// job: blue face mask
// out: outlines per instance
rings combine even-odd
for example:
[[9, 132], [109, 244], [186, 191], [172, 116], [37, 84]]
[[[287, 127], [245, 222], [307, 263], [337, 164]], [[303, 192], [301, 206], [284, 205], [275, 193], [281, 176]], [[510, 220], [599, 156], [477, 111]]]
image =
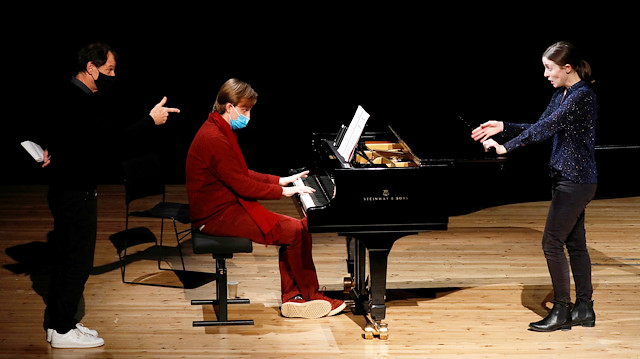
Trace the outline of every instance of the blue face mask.
[[236, 130], [240, 129], [245, 128], [250, 120], [250, 118], [243, 115], [239, 113], [233, 105], [232, 106], [234, 110], [235, 110], [238, 115], [237, 119], [234, 119], [230, 118], [230, 125], [232, 129], [232, 130]]

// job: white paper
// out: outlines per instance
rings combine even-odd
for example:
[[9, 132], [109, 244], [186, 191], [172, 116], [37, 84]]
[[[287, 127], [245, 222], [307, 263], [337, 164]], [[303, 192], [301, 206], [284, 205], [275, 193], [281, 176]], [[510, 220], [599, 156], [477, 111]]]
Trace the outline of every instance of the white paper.
[[44, 155], [43, 150], [41, 146], [31, 141], [24, 141], [20, 143], [30, 155], [38, 162], [43, 162], [44, 158]]
[[359, 105], [352, 120], [338, 149], [338, 153], [342, 156], [345, 161], [350, 162], [354, 153], [355, 148], [359, 140], [363, 130], [370, 115]]

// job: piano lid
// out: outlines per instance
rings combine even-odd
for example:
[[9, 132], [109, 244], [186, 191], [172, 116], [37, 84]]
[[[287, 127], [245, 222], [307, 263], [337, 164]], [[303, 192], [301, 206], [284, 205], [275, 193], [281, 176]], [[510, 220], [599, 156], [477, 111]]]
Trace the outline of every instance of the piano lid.
[[474, 124], [469, 123], [454, 113], [440, 114], [437, 118], [433, 118], [423, 121], [414, 121], [410, 123], [403, 121], [394, 121], [388, 126], [398, 139], [406, 144], [417, 158], [424, 162], [432, 160], [474, 160], [495, 159], [495, 156], [485, 152], [482, 144], [472, 140], [471, 134]]

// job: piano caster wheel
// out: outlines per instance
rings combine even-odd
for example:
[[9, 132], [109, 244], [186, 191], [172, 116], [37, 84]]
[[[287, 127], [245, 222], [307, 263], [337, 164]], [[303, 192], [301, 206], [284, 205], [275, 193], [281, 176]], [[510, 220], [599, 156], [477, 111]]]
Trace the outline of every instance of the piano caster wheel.
[[374, 335], [374, 325], [370, 323], [367, 323], [365, 327], [364, 338], [365, 339], [369, 340], [373, 339]]
[[343, 281], [344, 285], [344, 294], [348, 294], [352, 289], [354, 287], [353, 278], [351, 277], [344, 277]]
[[367, 323], [365, 327], [364, 338], [369, 340], [374, 338], [374, 336], [378, 336], [380, 340], [388, 340], [388, 323]]
[[380, 340], [387, 340], [388, 338], [388, 327], [387, 323], [381, 323], [380, 325], [379, 332], [379, 336]]

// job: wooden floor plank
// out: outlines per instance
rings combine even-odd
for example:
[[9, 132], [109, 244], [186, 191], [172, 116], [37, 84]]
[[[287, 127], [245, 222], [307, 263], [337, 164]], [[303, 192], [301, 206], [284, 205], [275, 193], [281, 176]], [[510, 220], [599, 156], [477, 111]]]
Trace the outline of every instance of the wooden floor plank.
[[[204, 285], [189, 289], [122, 284], [117, 253], [108, 237], [124, 228], [124, 195], [122, 186], [99, 187], [99, 222], [94, 271], [87, 284], [80, 313], [84, 324], [99, 331], [106, 343], [102, 348], [70, 350], [49, 348], [42, 325], [48, 279], [46, 240], [52, 224], [43, 186], [0, 186], [1, 312], [0, 358], [311, 358], [335, 356], [342, 358], [448, 358], [457, 354], [467, 358], [544, 358], [565, 357], [598, 358], [640, 358], [640, 197], [592, 201], [587, 210], [588, 244], [592, 258], [597, 324], [594, 328], [576, 327], [567, 332], [537, 333], [526, 330], [529, 322], [539, 320], [550, 306], [551, 286], [540, 244], [548, 202], [523, 203], [491, 208], [450, 219], [449, 230], [424, 233], [397, 240], [389, 256], [387, 319], [390, 340], [363, 340], [364, 318], [350, 313], [312, 320], [282, 318], [279, 314], [279, 280], [276, 247], [254, 246], [254, 253], [237, 255], [228, 262], [229, 280], [239, 281], [239, 295], [251, 299], [251, 304], [230, 306], [230, 318], [255, 320], [255, 326], [193, 328], [191, 322], [215, 317], [211, 306], [190, 306], [190, 300], [213, 298], [216, 285], [205, 276], [214, 271], [214, 262], [209, 256], [192, 254], [189, 240], [182, 242], [187, 270], [200, 272]], [[334, 295], [341, 291], [346, 270], [346, 248], [344, 239], [334, 234], [315, 234], [314, 256], [320, 282]], [[158, 271], [155, 251], [143, 243], [132, 256], [126, 272], [131, 278], [165, 284], [183, 285], [173, 271]], [[179, 266], [174, 234], [165, 228], [166, 267]], [[290, 199], [262, 202], [268, 209], [297, 217]], [[183, 185], [170, 185], [168, 200], [187, 202]], [[160, 232], [158, 221], [138, 219], [135, 226], [147, 226], [155, 233]]]

